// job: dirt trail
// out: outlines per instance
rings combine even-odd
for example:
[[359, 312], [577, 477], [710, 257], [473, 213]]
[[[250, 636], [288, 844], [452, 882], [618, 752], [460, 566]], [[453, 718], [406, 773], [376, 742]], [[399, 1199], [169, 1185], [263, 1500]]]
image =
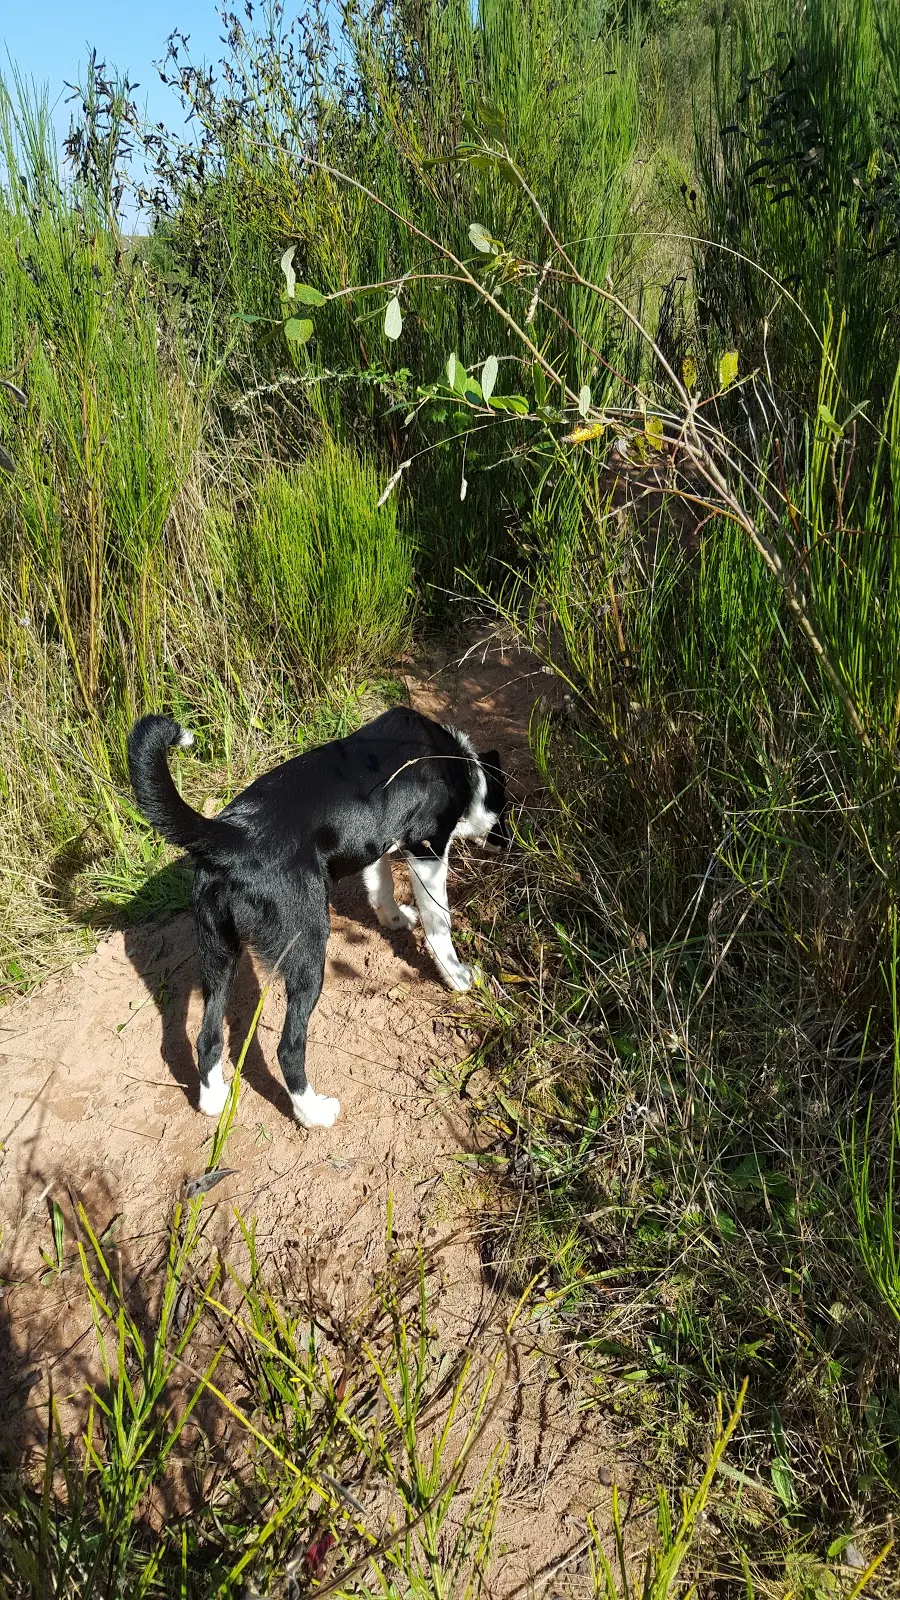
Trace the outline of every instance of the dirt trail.
[[[495, 1308], [481, 1269], [475, 1227], [465, 1207], [465, 1156], [475, 1141], [449, 1070], [471, 1049], [471, 1002], [441, 988], [418, 933], [381, 931], [355, 881], [336, 887], [324, 990], [311, 1024], [308, 1072], [318, 1091], [339, 1096], [343, 1110], [335, 1129], [305, 1133], [295, 1125], [274, 1057], [283, 1015], [282, 993], [272, 989], [245, 1065], [239, 1110], [226, 1155], [235, 1172], [209, 1199], [223, 1243], [234, 1226], [232, 1206], [257, 1219], [261, 1254], [312, 1261], [322, 1287], [343, 1303], [364, 1296], [385, 1259], [387, 1197], [392, 1196], [394, 1235], [436, 1246], [441, 1264], [441, 1336], [461, 1349]], [[51, 1248], [47, 1199], [56, 1198], [69, 1218], [78, 1198], [99, 1231], [118, 1215], [116, 1239], [137, 1279], [157, 1262], [171, 1204], [185, 1178], [204, 1170], [212, 1124], [197, 1111], [193, 1044], [201, 1021], [192, 920], [184, 916], [105, 939], [90, 957], [0, 1015], [0, 1275], [10, 1285], [0, 1306], [0, 1426], [25, 1449], [30, 1427], [43, 1427], [49, 1375], [58, 1396], [81, 1387], [91, 1343], [84, 1293], [76, 1271], [39, 1288], [41, 1249]], [[597, 1479], [609, 1447], [597, 1412], [580, 1408], [577, 1390], [550, 1378], [546, 1362], [522, 1347], [516, 1380], [492, 1424], [492, 1442], [511, 1442], [491, 1592], [508, 1595], [573, 1545], [588, 1513], [609, 1498]], [[500, 645], [484, 628], [453, 654], [443, 651], [408, 669], [409, 700], [430, 714], [451, 717], [483, 747], [498, 746], [519, 798], [536, 789], [525, 740], [531, 707], [550, 682], [533, 660]], [[243, 960], [229, 1016], [232, 1060], [247, 1031], [261, 990], [253, 965]], [[492, 859], [473, 856], [457, 871], [490, 873]], [[410, 899], [398, 874], [398, 898]]]

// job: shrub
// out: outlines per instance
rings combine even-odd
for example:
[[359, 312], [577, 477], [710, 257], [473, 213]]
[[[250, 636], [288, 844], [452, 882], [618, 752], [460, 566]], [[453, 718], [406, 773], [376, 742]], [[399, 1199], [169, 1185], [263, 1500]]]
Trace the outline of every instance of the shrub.
[[412, 589], [412, 543], [398, 524], [395, 502], [378, 505], [381, 481], [372, 462], [328, 441], [298, 466], [271, 470], [262, 478], [245, 522], [232, 541], [239, 581], [245, 584], [255, 600], [257, 623], [267, 631], [274, 623], [283, 655], [302, 671], [321, 677], [334, 670], [350, 675], [373, 663], [390, 661], [405, 641]]

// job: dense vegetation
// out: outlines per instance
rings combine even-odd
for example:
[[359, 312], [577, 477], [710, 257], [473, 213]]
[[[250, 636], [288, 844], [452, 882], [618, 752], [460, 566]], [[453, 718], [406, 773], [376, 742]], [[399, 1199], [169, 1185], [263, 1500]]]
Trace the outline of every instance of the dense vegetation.
[[[61, 178], [45, 111], [19, 86], [0, 99], [0, 662], [4, 677], [0, 753], [6, 847], [0, 867], [0, 969], [11, 993], [60, 960], [101, 905], [133, 898], [160, 858], [124, 793], [123, 740], [136, 710], [161, 702], [189, 712], [232, 789], [263, 757], [349, 719], [417, 627], [443, 618], [447, 591], [473, 596], [530, 641], [568, 684], [568, 712], [533, 726], [534, 752], [554, 801], [549, 813], [519, 819], [522, 853], [490, 904], [477, 904], [484, 964], [518, 975], [514, 1000], [486, 1002], [497, 1186], [493, 1259], [515, 1293], [538, 1282], [602, 1403], [625, 1413], [661, 1481], [703, 1456], [712, 1403], [749, 1391], [695, 1577], [738, 1595], [857, 1592], [841, 1559], [869, 1560], [885, 1544], [900, 1474], [900, 1259], [893, 1189], [900, 1120], [896, 762], [900, 737], [900, 278], [900, 5], [891, 0], [749, 0], [726, 10], [678, 0], [625, 13], [598, 0], [346, 0], [334, 36], [326, 9], [293, 20], [275, 0], [262, 27], [229, 12], [224, 69], [210, 76], [174, 37], [163, 71], [193, 112], [191, 144], [138, 123], [126, 83], [94, 67]], [[117, 219], [128, 153], [141, 156], [150, 239], [126, 240]], [[155, 1555], [164, 1592], [225, 1592], [222, 1548], [200, 1533], [213, 1587], [177, 1588], [184, 1543]], [[135, 1562], [121, 1442], [108, 1448], [120, 1513], [101, 1560]], [[382, 1566], [383, 1592], [438, 1593], [433, 1561]], [[21, 1541], [47, 1540], [39, 1502], [9, 1499], [5, 1515]], [[272, 1309], [252, 1284], [247, 1338], [270, 1350]], [[392, 1372], [409, 1369], [406, 1321], [394, 1314]], [[325, 1393], [311, 1353], [305, 1388], [314, 1411]], [[651, 1579], [658, 1600], [676, 1579], [664, 1561]], [[679, 1546], [663, 1514], [662, 1549]]]

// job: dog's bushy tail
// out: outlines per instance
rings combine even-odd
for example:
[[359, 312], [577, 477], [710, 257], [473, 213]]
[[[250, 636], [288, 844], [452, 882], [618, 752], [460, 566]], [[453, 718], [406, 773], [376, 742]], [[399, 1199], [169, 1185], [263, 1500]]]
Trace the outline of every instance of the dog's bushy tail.
[[128, 738], [128, 761], [130, 778], [141, 811], [168, 842], [188, 851], [200, 851], [211, 846], [231, 831], [226, 823], [204, 817], [188, 805], [178, 792], [168, 767], [167, 751], [170, 746], [188, 747], [193, 743], [193, 735], [170, 716], [146, 715], [136, 723]]

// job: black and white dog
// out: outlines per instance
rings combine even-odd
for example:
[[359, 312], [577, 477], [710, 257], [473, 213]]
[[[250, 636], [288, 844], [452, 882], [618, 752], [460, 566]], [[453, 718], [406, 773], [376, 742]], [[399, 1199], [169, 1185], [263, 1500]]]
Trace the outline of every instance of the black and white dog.
[[128, 748], [130, 777], [141, 809], [166, 840], [190, 852], [195, 865], [194, 890], [200, 972], [205, 1010], [198, 1041], [201, 1111], [218, 1117], [228, 1096], [222, 1069], [224, 1011], [242, 947], [247, 945], [285, 977], [288, 1009], [277, 1054], [297, 1119], [304, 1127], [333, 1125], [340, 1112], [339, 1100], [317, 1094], [305, 1076], [307, 1026], [322, 989], [329, 924], [328, 887], [336, 879], [361, 871], [370, 903], [385, 928], [412, 927], [418, 913], [395, 903], [390, 855], [399, 850], [406, 856], [423, 931], [440, 973], [452, 990], [467, 991], [475, 976], [454, 950], [447, 894], [448, 854], [453, 838], [474, 838], [499, 849], [508, 847], [506, 783], [496, 750], [478, 756], [466, 735], [407, 708], [394, 708], [351, 735], [298, 756], [257, 779], [212, 820], [193, 810], [179, 795], [167, 765], [167, 747], [191, 745], [194, 736], [168, 716], [144, 716], [131, 731]]

